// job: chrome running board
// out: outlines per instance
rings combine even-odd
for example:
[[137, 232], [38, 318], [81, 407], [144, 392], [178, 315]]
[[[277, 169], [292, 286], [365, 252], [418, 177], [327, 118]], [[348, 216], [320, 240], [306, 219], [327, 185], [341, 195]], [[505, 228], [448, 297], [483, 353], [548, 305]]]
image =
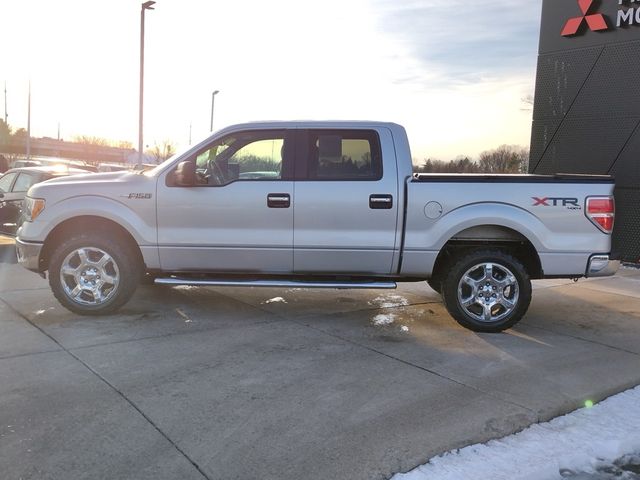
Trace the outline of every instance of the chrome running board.
[[244, 280], [240, 279], [236, 280], [226, 279], [203, 279], [172, 277], [165, 278], [155, 278], [155, 284], [166, 285], [216, 286], [239, 287], [237, 286], [252, 287], [307, 288], [357, 289], [393, 289], [397, 288], [397, 283], [390, 281], [332, 281], [280, 280], [268, 279], [270, 280]]

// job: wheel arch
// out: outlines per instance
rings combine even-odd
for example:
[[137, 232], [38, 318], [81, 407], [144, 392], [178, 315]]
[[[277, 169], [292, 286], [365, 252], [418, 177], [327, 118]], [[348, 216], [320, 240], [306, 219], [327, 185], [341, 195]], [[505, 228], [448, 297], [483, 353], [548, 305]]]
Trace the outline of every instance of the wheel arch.
[[95, 215], [83, 215], [69, 218], [56, 225], [49, 233], [45, 239], [40, 257], [40, 271], [48, 270], [51, 256], [56, 246], [71, 235], [85, 231], [101, 231], [116, 236], [120, 239], [131, 249], [140, 265], [144, 268], [144, 260], [140, 248], [133, 235], [124, 227], [118, 223], [110, 219]]
[[446, 272], [447, 268], [458, 256], [463, 255], [466, 251], [475, 250], [479, 248], [498, 248], [509, 253], [522, 263], [531, 279], [538, 279], [543, 277], [542, 264], [538, 253], [532, 242], [523, 234], [512, 228], [496, 224], [479, 225], [463, 229], [451, 236], [440, 250], [435, 260], [432, 277], [441, 276]]

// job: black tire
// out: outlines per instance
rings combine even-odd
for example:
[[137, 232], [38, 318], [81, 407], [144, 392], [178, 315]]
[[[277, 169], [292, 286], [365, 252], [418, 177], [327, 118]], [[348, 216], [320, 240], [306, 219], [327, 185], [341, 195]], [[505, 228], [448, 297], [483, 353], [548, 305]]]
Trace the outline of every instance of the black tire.
[[439, 277], [433, 277], [427, 280], [427, 282], [430, 288], [440, 294], [442, 293], [442, 279]]
[[[113, 313], [130, 299], [135, 292], [141, 276], [141, 265], [133, 250], [121, 238], [105, 232], [76, 233], [55, 248], [50, 258], [49, 267], [49, 283], [55, 297], [64, 307], [73, 312], [84, 315], [101, 315]], [[63, 264], [67, 273], [62, 274]]]
[[531, 281], [522, 263], [511, 255], [500, 250], [482, 250], [466, 254], [453, 263], [442, 284], [442, 293], [445, 306], [453, 318], [464, 327], [477, 332], [500, 332], [513, 326], [525, 315], [531, 300]]

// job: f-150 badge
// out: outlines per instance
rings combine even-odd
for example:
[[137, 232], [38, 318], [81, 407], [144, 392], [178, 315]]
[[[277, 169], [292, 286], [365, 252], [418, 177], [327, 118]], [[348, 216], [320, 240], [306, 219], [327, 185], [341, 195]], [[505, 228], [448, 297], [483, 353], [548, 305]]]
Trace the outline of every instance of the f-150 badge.
[[121, 195], [121, 197], [131, 199], [151, 199], [153, 194], [149, 193], [130, 193], [127, 195]]

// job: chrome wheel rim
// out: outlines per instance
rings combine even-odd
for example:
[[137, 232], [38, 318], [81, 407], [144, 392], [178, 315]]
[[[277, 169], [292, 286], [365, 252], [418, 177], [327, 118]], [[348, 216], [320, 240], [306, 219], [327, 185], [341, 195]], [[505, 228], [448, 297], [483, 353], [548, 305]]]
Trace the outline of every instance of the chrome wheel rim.
[[119, 269], [114, 259], [104, 250], [94, 247], [83, 247], [70, 252], [63, 261], [60, 272], [60, 280], [65, 293], [73, 302], [84, 305], [101, 305], [108, 301], [115, 295], [120, 279]]
[[519, 284], [514, 274], [507, 268], [502, 265], [490, 262], [485, 262], [478, 264], [467, 270], [458, 283], [457, 294], [458, 301], [465, 313], [475, 320], [485, 323], [500, 321], [506, 317], [517, 307], [519, 296]]

